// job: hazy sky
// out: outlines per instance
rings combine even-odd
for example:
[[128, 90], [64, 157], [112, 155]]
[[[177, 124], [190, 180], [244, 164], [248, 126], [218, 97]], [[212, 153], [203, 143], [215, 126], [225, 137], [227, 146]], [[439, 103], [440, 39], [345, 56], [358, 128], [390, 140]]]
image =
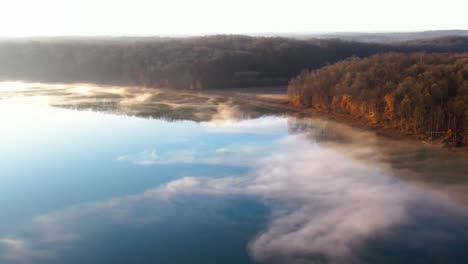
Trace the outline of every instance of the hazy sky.
[[351, 31], [412, 31], [442, 29], [468, 29], [468, 0], [316, 0], [289, 0], [285, 1], [271, 0], [0, 0], [0, 36], [84, 35], [161, 35], [184, 34], [237, 33], [257, 33], [290, 32], [297, 33]]

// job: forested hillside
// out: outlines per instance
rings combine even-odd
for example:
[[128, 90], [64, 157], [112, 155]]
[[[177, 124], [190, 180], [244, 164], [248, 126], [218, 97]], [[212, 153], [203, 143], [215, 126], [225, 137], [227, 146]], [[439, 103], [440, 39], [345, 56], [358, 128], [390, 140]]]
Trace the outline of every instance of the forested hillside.
[[163, 87], [189, 89], [201, 89], [276, 85], [287, 84], [288, 80], [298, 74], [304, 69], [316, 69], [352, 56], [364, 57], [377, 53], [390, 51], [407, 52], [421, 51], [440, 52], [468, 51], [468, 38], [457, 37], [449, 39], [430, 40], [423, 43], [406, 43], [389, 45], [351, 42], [336, 40], [298, 40], [282, 38], [252, 37], [223, 35], [219, 36], [184, 38], [79, 38], [7, 40], [0, 41], [0, 80], [21, 80], [47, 82], [90, 82], [108, 84], [140, 85], [152, 87]]
[[434, 30], [432, 31], [408, 32], [369, 33], [364, 32], [348, 33], [328, 33], [317, 35], [317, 37], [322, 38], [336, 38], [347, 41], [369, 42], [378, 43], [391, 43], [409, 41], [415, 41], [427, 39], [462, 36], [467, 37], [468, 35], [468, 30]]
[[435, 137], [446, 137], [447, 140], [460, 145], [463, 141], [464, 133], [468, 131], [468, 53], [458, 54], [431, 54], [421, 53], [413, 54], [390, 53], [374, 55], [368, 58], [352, 58], [315, 70], [302, 73], [290, 81], [288, 88], [288, 93], [292, 103], [296, 106], [302, 108], [312, 108], [329, 112], [344, 114], [354, 118], [363, 120], [371, 124], [394, 128], [405, 134], [416, 134], [427, 138], [431, 137], [430, 131], [439, 131], [444, 133], [431, 135]]

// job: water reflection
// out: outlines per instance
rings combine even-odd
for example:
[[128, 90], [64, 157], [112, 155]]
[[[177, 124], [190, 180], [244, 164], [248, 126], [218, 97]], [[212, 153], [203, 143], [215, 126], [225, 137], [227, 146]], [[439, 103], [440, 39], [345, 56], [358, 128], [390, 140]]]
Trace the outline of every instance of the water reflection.
[[379, 137], [375, 132], [361, 130], [333, 122], [319, 119], [289, 119], [288, 124], [290, 133], [302, 133], [312, 141], [335, 150], [361, 162], [384, 168], [400, 179], [421, 185], [434, 191], [442, 192], [461, 202], [468, 204], [468, 165], [466, 159], [466, 155], [435, 147], [420, 144], [409, 140], [386, 137]]
[[[0, 221], [0, 259], [7, 263], [248, 263], [393, 263], [397, 262], [456, 263], [468, 261], [468, 209], [467, 205], [468, 165], [465, 159], [453, 153], [399, 140], [381, 137], [370, 131], [364, 131], [325, 120], [272, 115], [243, 120], [244, 114], [236, 113], [238, 105], [218, 107], [209, 119], [196, 122], [171, 122], [84, 111], [73, 111], [48, 105], [63, 99], [61, 95], [51, 98], [51, 94], [45, 102], [37, 96], [0, 101], [0, 117], [9, 122], [2, 124], [2, 147], [14, 145], [15, 155], [21, 162], [7, 156], [11, 151], [0, 149], [2, 170], [6, 173], [0, 180], [4, 187], [14, 191], [0, 193], [0, 209], [7, 214], [7, 220]], [[147, 94], [124, 101], [129, 110], [113, 109], [119, 113], [135, 113], [132, 100], [149, 100]], [[36, 162], [30, 157], [31, 145], [42, 157]], [[22, 195], [25, 190], [35, 197], [44, 197], [44, 202]], [[89, 94], [92, 89], [80, 88], [72, 93]], [[61, 190], [68, 192], [77, 189], [75, 198], [64, 195]], [[7, 205], [16, 203], [20, 207], [21, 214]], [[11, 118], [7, 110], [21, 113]], [[38, 141], [37, 133], [49, 141]], [[37, 122], [28, 122], [32, 114]]]
[[161, 119], [170, 121], [183, 120], [201, 121], [222, 120], [228, 118], [248, 118], [259, 117], [267, 113], [281, 113], [282, 111], [267, 107], [243, 103], [234, 99], [200, 93], [153, 89], [147, 89], [139, 87], [129, 87], [99, 86], [92, 84], [49, 84], [14, 82], [0, 82], [0, 99], [15, 96], [48, 96], [50, 105], [69, 109], [90, 110], [143, 117]]

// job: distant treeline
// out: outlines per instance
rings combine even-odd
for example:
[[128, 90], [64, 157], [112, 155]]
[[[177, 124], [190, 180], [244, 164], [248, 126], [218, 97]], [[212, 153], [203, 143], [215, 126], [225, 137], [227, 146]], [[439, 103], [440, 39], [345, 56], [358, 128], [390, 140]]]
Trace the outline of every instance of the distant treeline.
[[312, 108], [329, 112], [344, 114], [354, 118], [364, 120], [372, 124], [395, 128], [406, 134], [416, 134], [427, 138], [431, 137], [431, 132], [443, 132], [443, 134], [432, 133], [432, 137], [446, 137], [446, 141], [456, 141], [456, 144], [461, 144], [468, 131], [468, 53], [456, 54], [431, 54], [421, 53], [411, 54], [389, 53], [375, 55], [368, 58], [351, 58], [317, 70], [304, 72], [289, 82], [288, 91], [291, 101], [295, 106], [303, 108]]
[[405, 52], [425, 51], [430, 52], [468, 52], [468, 38], [458, 37], [450, 37], [427, 41], [416, 41], [398, 44], [378, 44], [351, 42], [336, 40], [299, 40], [283, 38], [251, 37], [223, 35], [219, 36], [183, 38], [109, 38], [12, 40], [0, 42], [0, 79], [48, 82], [90, 82], [108, 84], [118, 84], [189, 89], [203, 89], [260, 86], [287, 84], [288, 80], [298, 74], [304, 69], [315, 69], [354, 56], [362, 57], [388, 51]]

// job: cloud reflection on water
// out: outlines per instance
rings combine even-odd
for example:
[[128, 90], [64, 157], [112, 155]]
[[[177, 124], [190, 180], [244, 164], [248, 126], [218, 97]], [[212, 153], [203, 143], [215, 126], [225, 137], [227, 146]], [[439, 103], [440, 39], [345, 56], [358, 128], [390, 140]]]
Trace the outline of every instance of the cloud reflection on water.
[[[116, 160], [141, 165], [176, 164], [184, 163], [247, 166], [252, 168], [248, 175], [222, 178], [196, 177], [185, 177], [142, 193], [100, 202], [78, 205], [39, 216], [21, 233], [0, 239], [0, 259], [9, 263], [48, 263], [49, 259], [58, 259], [77, 243], [93, 240], [91, 229], [112, 223], [124, 226], [154, 226], [171, 216], [167, 213], [202, 196], [220, 199], [231, 196], [244, 196], [258, 199], [271, 209], [268, 224], [248, 243], [248, 250], [254, 259], [266, 263], [352, 263], [361, 261], [361, 252], [369, 250], [368, 243], [376, 239], [395, 239], [395, 235], [402, 227], [423, 225], [436, 219], [453, 219], [451, 226], [460, 227], [455, 234], [444, 226], [431, 226], [429, 231], [415, 228], [411, 232], [411, 238], [397, 236], [398, 240], [393, 242], [395, 247], [402, 243], [411, 243], [415, 251], [423, 255], [432, 249], [429, 243], [451, 241], [457, 235], [465, 245], [468, 238], [467, 205], [462, 203], [467, 195], [466, 164], [449, 156], [445, 161], [443, 155], [433, 157], [431, 153], [446, 153], [442, 151], [434, 151], [406, 142], [377, 137], [375, 133], [354, 129], [344, 125], [313, 119], [302, 119], [277, 117], [243, 120], [235, 112], [235, 108], [222, 106], [217, 113], [211, 113], [212, 119], [200, 123], [207, 133], [250, 133], [257, 134], [280, 133], [288, 123], [291, 134], [283, 137], [267, 146], [251, 146], [233, 145], [209, 150], [193, 148], [166, 151], [150, 148], [138, 153], [124, 153]], [[120, 104], [128, 107], [148, 101], [154, 94], [127, 98], [119, 89], [118, 94], [124, 97]], [[210, 210], [205, 207], [193, 213], [204, 214]], [[89, 88], [74, 92], [90, 93]], [[125, 113], [134, 111], [134, 108], [125, 108]], [[453, 195], [454, 185], [458, 191]]]
[[[36, 235], [39, 239], [32, 241], [10, 240], [23, 246], [19, 249], [3, 241], [4, 254], [10, 261], [22, 258], [14, 254], [24, 254], [23, 260], [29, 260], [37, 257], [25, 249], [43, 248], [46, 240], [50, 247], [56, 249], [61, 247], [63, 243], [72, 243], [78, 239], [87, 239], [80, 236], [80, 230], [90, 218], [104, 218], [103, 222], [138, 223], [157, 223], [158, 219], [166, 217], [164, 213], [167, 209], [178, 205], [172, 201], [181, 197], [195, 197], [199, 195], [222, 197], [236, 195], [255, 197], [269, 206], [272, 211], [269, 223], [249, 244], [249, 251], [256, 260], [268, 263], [307, 263], [317, 261], [336, 263], [348, 263], [359, 262], [359, 253], [369, 239], [387, 235], [400, 226], [417, 220], [411, 211], [423, 204], [431, 204], [437, 208], [443, 208], [457, 215], [467, 216], [466, 208], [454, 206], [452, 202], [442, 196], [425, 192], [421, 189], [407, 184], [396, 178], [387, 170], [355, 160], [337, 150], [310, 141], [305, 134], [287, 136], [274, 143], [270, 154], [252, 161], [252, 172], [247, 176], [223, 178], [202, 178], [187, 177], [170, 182], [164, 186], [148, 190], [143, 193], [122, 198], [117, 198], [106, 202], [83, 205], [38, 217], [34, 223]], [[151, 213], [143, 215], [136, 213], [143, 203]], [[60, 234], [65, 237], [50, 239], [51, 234]], [[414, 232], [413, 236], [423, 238], [422, 233]], [[426, 250], [423, 245], [421, 250]]]
[[259, 144], [242, 144], [238, 145], [228, 145], [223, 147], [212, 149], [205, 146], [178, 149], [174, 149], [162, 152], [153, 148], [145, 150], [139, 153], [129, 154], [118, 156], [116, 160], [122, 162], [130, 162], [136, 165], [150, 166], [151, 165], [178, 164], [195, 164], [212, 165], [235, 166], [241, 166], [250, 167], [253, 160], [262, 155], [266, 155], [270, 148]]

